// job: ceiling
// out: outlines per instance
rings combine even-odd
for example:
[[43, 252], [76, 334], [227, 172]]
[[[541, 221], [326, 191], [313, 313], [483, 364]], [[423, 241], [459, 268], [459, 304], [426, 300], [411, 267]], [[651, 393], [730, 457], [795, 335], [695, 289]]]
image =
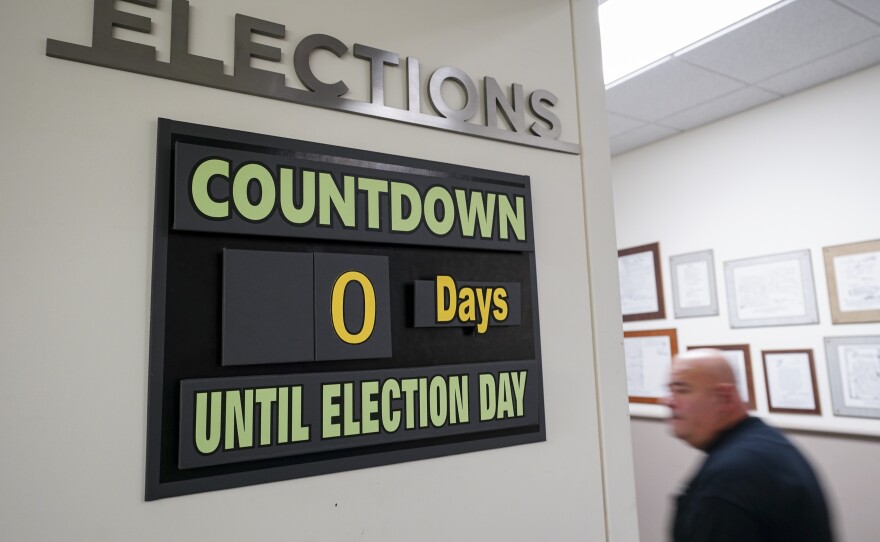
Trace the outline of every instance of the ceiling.
[[651, 143], [880, 63], [880, 0], [794, 0], [788, 4], [784, 2], [764, 16], [728, 30], [702, 44], [682, 49], [652, 67], [614, 83], [606, 89], [606, 93], [611, 154], [615, 156]]

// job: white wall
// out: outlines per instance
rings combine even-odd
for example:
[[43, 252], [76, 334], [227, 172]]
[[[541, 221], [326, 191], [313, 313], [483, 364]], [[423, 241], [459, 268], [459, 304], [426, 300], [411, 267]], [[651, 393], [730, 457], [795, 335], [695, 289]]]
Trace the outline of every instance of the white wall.
[[[860, 479], [836, 476], [830, 465], [850, 456], [860, 464], [846, 473], [861, 472], [869, 479], [880, 479], [880, 466], [854, 447], [872, 446], [877, 451], [880, 420], [833, 417], [823, 336], [880, 335], [880, 323], [832, 325], [821, 247], [880, 238], [880, 186], [876, 156], [880, 143], [880, 103], [876, 98], [880, 82], [878, 66], [613, 159], [613, 183], [619, 248], [659, 241], [668, 319], [625, 324], [624, 329], [677, 328], [680, 351], [694, 344], [750, 344], [759, 416], [768, 414], [760, 350], [779, 349], [813, 349], [823, 416], [773, 415], [769, 420], [778, 426], [828, 432], [822, 439], [798, 438], [825, 477], [835, 501], [843, 540], [855, 542], [871, 539], [863, 534], [877, 531], [874, 523], [849, 506], [836, 504], [876, 498], [876, 490], [868, 493]], [[729, 328], [723, 261], [810, 248], [820, 322], [816, 325], [733, 329]], [[662, 540], [671, 496], [677, 489], [670, 478], [683, 482], [693, 462], [684, 460], [679, 445], [669, 444], [670, 437], [656, 429], [656, 422], [644, 421], [633, 425], [642, 540]], [[720, 311], [717, 317], [673, 319], [668, 256], [706, 249], [714, 249]], [[850, 439], [844, 433], [875, 435], [867, 439]], [[655, 406], [656, 411], [639, 411], [663, 416], [664, 408]], [[812, 449], [820, 439], [833, 445]]]
[[[283, 63], [289, 65], [294, 39], [318, 32], [420, 58], [424, 71], [449, 64], [477, 78], [492, 76], [503, 84], [522, 83], [526, 89], [546, 88], [558, 94], [563, 140], [586, 142], [583, 158], [174, 82], [45, 57], [45, 38], [90, 45], [92, 4], [89, 0], [47, 0], [39, 2], [5, 2], [0, 20], [0, 119], [0, 194], [0, 429], [4, 444], [0, 473], [0, 520], [4, 540], [293, 540], [637, 540], [625, 397], [601, 391], [623, 389], [621, 374], [602, 371], [593, 352], [602, 350], [595, 345], [587, 277], [613, 282], [614, 252], [592, 247], [588, 271], [587, 238], [595, 238], [595, 247], [614, 244], [610, 219], [585, 232], [584, 185], [589, 204], [610, 207], [607, 154], [598, 146], [605, 138], [601, 93], [595, 3], [582, 0], [569, 1], [408, 2], [275, 2], [267, 0], [192, 0], [192, 52], [232, 63], [233, 15], [237, 12], [287, 25], [288, 40]], [[152, 218], [158, 117], [531, 175], [533, 191], [547, 435], [544, 443], [155, 501], [143, 502]], [[368, 100], [368, 68], [356, 69], [349, 61], [323, 74], [345, 77], [355, 99]], [[157, 46], [161, 60], [168, 60], [167, 19], [156, 16], [156, 37], [135, 38]], [[581, 55], [575, 58], [572, 27], [577, 30]], [[603, 460], [603, 449], [620, 450], [618, 457]], [[578, 119], [578, 99], [591, 119]], [[390, 75], [386, 90], [403, 82]], [[162, 0], [159, 10], [170, 14], [170, 2]]]

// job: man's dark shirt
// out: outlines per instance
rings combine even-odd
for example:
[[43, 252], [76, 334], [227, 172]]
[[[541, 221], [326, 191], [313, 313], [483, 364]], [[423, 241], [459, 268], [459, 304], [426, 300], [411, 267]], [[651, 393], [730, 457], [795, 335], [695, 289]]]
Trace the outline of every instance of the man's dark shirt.
[[768, 426], [758, 419], [749, 417], [718, 436], [707, 451], [708, 457], [683, 494], [678, 497], [673, 533], [674, 542], [829, 542], [833, 540], [828, 512], [822, 490], [812, 469], [797, 449], [778, 431]]

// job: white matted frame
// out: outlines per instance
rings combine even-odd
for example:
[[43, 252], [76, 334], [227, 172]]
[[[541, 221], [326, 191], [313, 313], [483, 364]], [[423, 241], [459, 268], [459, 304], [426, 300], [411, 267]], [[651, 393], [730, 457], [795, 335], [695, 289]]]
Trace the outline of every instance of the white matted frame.
[[674, 314], [676, 318], [681, 318], [707, 316], [714, 316], [719, 314], [714, 264], [714, 254], [712, 250], [705, 250], [685, 254], [670, 256], [670, 271], [672, 286]]
[[809, 250], [796, 251], [724, 262], [730, 324], [734, 328], [814, 324], [819, 322], [810, 252]]
[[825, 345], [833, 409], [834, 415], [873, 418], [880, 418], [880, 336], [853, 336], [849, 337], [825, 337]]
[[880, 322], [880, 240], [863, 242], [833, 246], [823, 248], [824, 258], [833, 324]]

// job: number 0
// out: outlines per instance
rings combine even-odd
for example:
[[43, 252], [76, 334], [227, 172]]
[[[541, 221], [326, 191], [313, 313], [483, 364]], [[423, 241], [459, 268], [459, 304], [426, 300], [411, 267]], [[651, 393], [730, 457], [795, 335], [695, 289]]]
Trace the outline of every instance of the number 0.
[[[360, 344], [369, 339], [374, 329], [376, 316], [376, 303], [374, 289], [369, 279], [362, 273], [355, 271], [347, 271], [340, 276], [333, 285], [331, 303], [331, 312], [333, 327], [338, 336], [346, 343], [355, 345]], [[363, 290], [364, 304], [363, 326], [358, 333], [353, 334], [349, 332], [345, 325], [344, 316], [344, 302], [347, 285], [353, 281], [359, 283]]]

